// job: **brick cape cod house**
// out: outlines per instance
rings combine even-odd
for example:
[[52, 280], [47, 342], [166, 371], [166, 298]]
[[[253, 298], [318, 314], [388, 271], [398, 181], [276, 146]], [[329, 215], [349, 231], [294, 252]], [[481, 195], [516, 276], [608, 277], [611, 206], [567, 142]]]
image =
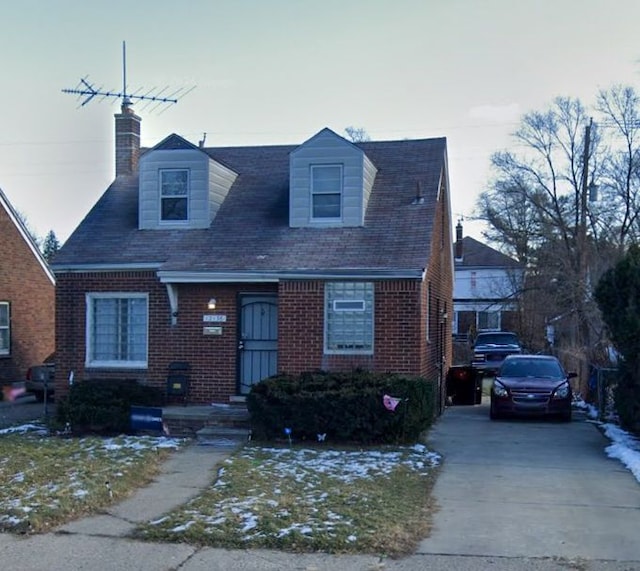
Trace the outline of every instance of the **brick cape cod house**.
[[25, 379], [27, 368], [33, 364], [41, 362], [54, 351], [55, 320], [55, 281], [54, 276], [20, 218], [9, 202], [5, 194], [0, 189], [0, 386], [5, 383]]
[[65, 394], [71, 372], [75, 380], [130, 379], [166, 388], [170, 364], [177, 362], [188, 365], [188, 403], [225, 403], [243, 398], [254, 383], [277, 372], [364, 369], [400, 372], [440, 380], [450, 363], [453, 263], [446, 139], [352, 143], [325, 128], [299, 146], [198, 147], [174, 134], [142, 153], [139, 146], [140, 118], [125, 104], [116, 119], [116, 178], [57, 254], [54, 269], [57, 279], [56, 298], [57, 394]]

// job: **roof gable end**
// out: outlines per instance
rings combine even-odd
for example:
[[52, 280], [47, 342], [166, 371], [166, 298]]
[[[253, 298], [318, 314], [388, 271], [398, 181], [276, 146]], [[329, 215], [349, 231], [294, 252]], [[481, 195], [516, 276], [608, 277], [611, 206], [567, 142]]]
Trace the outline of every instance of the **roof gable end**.
[[202, 150], [195, 145], [188, 141], [182, 137], [174, 133], [172, 133], [151, 149], [151, 151], [158, 150], [183, 150], [187, 149], [192, 150]]
[[26, 244], [40, 265], [52, 284], [55, 284], [55, 279], [54, 275], [26, 227], [2, 190], [0, 188], [0, 205], [6, 212], [9, 218], [15, 226]]

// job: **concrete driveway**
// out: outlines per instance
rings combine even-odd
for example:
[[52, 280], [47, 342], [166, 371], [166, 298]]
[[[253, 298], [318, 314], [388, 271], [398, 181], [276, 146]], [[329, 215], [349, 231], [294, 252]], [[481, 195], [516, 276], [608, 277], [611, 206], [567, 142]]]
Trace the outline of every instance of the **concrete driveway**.
[[512, 420], [490, 421], [487, 403], [480, 406], [449, 408], [431, 432], [430, 447], [442, 453], [445, 460], [434, 491], [441, 511], [436, 515], [432, 537], [422, 541], [417, 553], [507, 557], [549, 557], [620, 561], [640, 561], [640, 485], [623, 465], [605, 455], [604, 449], [609, 443], [593, 423], [578, 418], [569, 424], [544, 420]]
[[28, 395], [19, 398], [12, 402], [4, 401], [0, 401], [0, 429], [19, 423], [23, 423], [40, 420], [44, 418], [45, 412], [49, 415], [53, 415], [55, 411], [55, 405], [52, 403], [47, 403], [46, 412], [44, 403], [36, 401], [34, 396]]

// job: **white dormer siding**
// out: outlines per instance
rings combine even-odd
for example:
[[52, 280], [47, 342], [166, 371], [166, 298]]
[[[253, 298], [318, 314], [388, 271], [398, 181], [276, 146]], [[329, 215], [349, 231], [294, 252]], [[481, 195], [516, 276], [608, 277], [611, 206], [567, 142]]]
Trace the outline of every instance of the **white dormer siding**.
[[290, 156], [290, 227], [316, 227], [363, 226], [368, 201], [377, 170], [361, 149], [339, 136], [329, 129], [324, 129], [293, 151]]
[[[195, 149], [164, 149], [150, 150], [140, 159], [139, 176], [139, 229], [184, 229], [207, 228], [215, 217], [223, 201], [236, 178], [237, 174], [209, 157], [205, 152]], [[170, 200], [169, 187], [165, 184], [163, 195], [163, 173], [176, 173], [175, 179], [179, 181], [187, 181], [186, 195], [179, 195], [186, 203], [184, 215], [173, 217], [163, 215], [163, 200]], [[165, 175], [165, 182], [169, 175]]]

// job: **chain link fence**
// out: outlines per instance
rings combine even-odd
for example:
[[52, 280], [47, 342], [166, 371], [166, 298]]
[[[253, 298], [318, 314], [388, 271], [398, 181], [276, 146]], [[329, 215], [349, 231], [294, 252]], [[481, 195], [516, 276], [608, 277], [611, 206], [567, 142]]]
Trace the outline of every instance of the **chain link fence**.
[[593, 395], [595, 402], [593, 402], [598, 411], [598, 419], [602, 421], [614, 420], [617, 416], [614, 395], [617, 384], [617, 369], [592, 366], [589, 378], [589, 386], [590, 394]]

